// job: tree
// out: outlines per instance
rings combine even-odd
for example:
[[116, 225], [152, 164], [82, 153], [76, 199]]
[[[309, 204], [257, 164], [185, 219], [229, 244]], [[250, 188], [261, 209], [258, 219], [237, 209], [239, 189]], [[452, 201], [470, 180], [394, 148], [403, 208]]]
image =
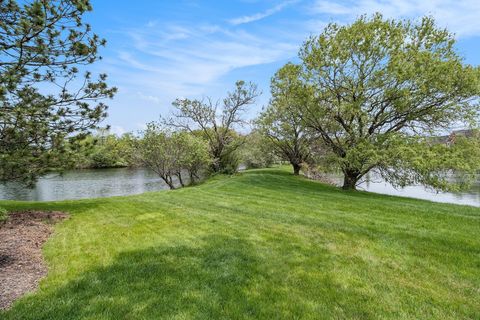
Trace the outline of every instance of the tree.
[[[432, 18], [426, 17], [419, 22], [385, 20], [379, 13], [369, 18], [363, 16], [350, 25], [343, 26], [333, 23], [329, 24], [319, 36], [310, 37], [299, 51], [303, 70], [302, 75], [310, 101], [302, 106], [300, 114], [306, 126], [315, 131], [333, 154], [336, 163], [344, 173], [343, 189], [354, 189], [361, 178], [372, 169], [379, 171], [387, 180], [396, 185], [419, 183], [438, 189], [446, 189], [452, 186], [448, 181], [448, 173], [454, 171], [472, 175], [480, 164], [470, 158], [478, 155], [478, 149], [472, 139], [464, 141], [460, 152], [457, 146], [436, 145], [424, 136], [431, 136], [440, 131], [446, 131], [454, 124], [474, 125], [479, 111], [480, 74], [479, 69], [465, 64], [454, 48], [455, 40], [453, 35], [446, 30], [437, 28]], [[419, 157], [436, 161], [424, 162]]]
[[97, 80], [92, 80], [91, 73], [79, 70], [99, 59], [98, 48], [105, 45], [105, 40], [92, 33], [89, 25], [82, 22], [82, 16], [92, 8], [88, 0], [63, 0], [45, 1], [35, 0], [18, 3], [13, 0], [0, 1], [0, 181], [17, 180], [30, 183], [51, 167], [62, 166], [65, 160], [66, 144], [71, 145], [82, 138], [106, 116], [107, 106], [102, 103], [98, 103], [98, 99], [112, 98], [117, 89], [107, 87], [105, 74], [101, 74]]
[[247, 169], [256, 168], [264, 168], [269, 167], [280, 160], [277, 156], [275, 151], [271, 144], [268, 140], [259, 130], [255, 128], [254, 130], [245, 136], [245, 142], [239, 150], [241, 154], [240, 159]]
[[182, 171], [188, 171], [191, 184], [195, 179], [199, 179], [199, 172], [209, 164], [209, 158], [207, 145], [200, 139], [187, 132], [170, 132], [157, 123], [152, 122], [147, 125], [147, 129], [143, 132], [143, 136], [135, 140], [133, 148], [134, 150], [133, 155], [139, 163], [155, 172], [171, 189], [175, 188], [173, 177], [177, 177], [178, 181], [182, 187], [186, 185], [182, 175]]
[[290, 63], [288, 63], [278, 71], [272, 79], [271, 84], [271, 93], [272, 97], [269, 105], [262, 113], [256, 122], [260, 130], [268, 139], [275, 149], [277, 153], [281, 158], [289, 161], [293, 168], [294, 174], [298, 175], [302, 165], [310, 156], [309, 143], [306, 129], [298, 112], [307, 102], [307, 98], [304, 84], [301, 79], [301, 66]]
[[240, 125], [244, 124], [243, 114], [246, 110], [247, 106], [253, 104], [259, 95], [259, 93], [256, 85], [242, 81], [238, 81], [234, 91], [227, 93], [227, 97], [223, 99], [222, 106], [220, 110], [220, 102], [213, 102], [211, 98], [207, 98], [203, 100], [177, 99], [172, 103], [176, 111], [171, 119], [164, 121], [167, 125], [189, 131], [189, 132], [200, 131], [204, 139], [208, 141], [210, 154], [213, 160], [211, 167], [214, 172], [225, 172], [229, 167], [229, 162], [235, 158], [233, 154], [241, 144], [241, 140], [237, 139], [235, 128]]
[[87, 168], [107, 168], [120, 167], [135, 166], [132, 156], [133, 141], [135, 138], [132, 133], [126, 133], [120, 136], [111, 133], [107, 130], [100, 130], [94, 134], [90, 134], [80, 141], [72, 145], [67, 144], [68, 156], [71, 165], [68, 168], [82, 169]]
[[170, 138], [168, 133], [157, 124], [152, 122], [147, 124], [147, 128], [143, 132], [143, 136], [134, 141], [134, 153], [133, 155], [138, 162], [139, 163], [155, 172], [169, 187], [171, 189], [175, 188], [173, 177], [177, 171], [176, 146]]
[[119, 137], [106, 131], [101, 130], [95, 135], [89, 137], [92, 143], [92, 147], [86, 153], [87, 167], [94, 168], [102, 168], [125, 167], [131, 165], [131, 149], [133, 136], [130, 134], [125, 134]]
[[179, 169], [177, 175], [181, 178], [181, 171], [186, 170], [189, 175], [190, 183], [195, 183], [195, 180], [200, 179], [200, 173], [207, 168], [211, 161], [208, 150], [208, 146], [204, 140], [195, 136], [187, 132], [183, 131], [175, 134], [174, 139], [177, 148], [181, 153], [179, 165]]

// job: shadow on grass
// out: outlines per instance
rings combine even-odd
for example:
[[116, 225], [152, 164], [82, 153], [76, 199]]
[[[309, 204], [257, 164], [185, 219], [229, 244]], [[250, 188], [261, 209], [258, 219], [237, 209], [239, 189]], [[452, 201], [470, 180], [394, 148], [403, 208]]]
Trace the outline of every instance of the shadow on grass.
[[[182, 245], [178, 246], [155, 248], [122, 253], [111, 265], [89, 271], [61, 288], [47, 288], [35, 295], [30, 296], [18, 302], [15, 307], [4, 315], [6, 319], [160, 319], [168, 318], [223, 319], [253, 319], [292, 318], [304, 317], [306, 312], [312, 312], [312, 302], [323, 304], [320, 310], [340, 308], [334, 298], [361, 301], [367, 299], [353, 291], [347, 291], [334, 283], [327, 272], [318, 285], [313, 279], [306, 279], [308, 283], [305, 288], [289, 288], [285, 283], [288, 274], [276, 273], [275, 266], [265, 265], [266, 261], [256, 256], [255, 251], [250, 243], [242, 239], [217, 235], [212, 235], [201, 240], [199, 248]], [[367, 319], [371, 316], [370, 312], [362, 311], [362, 306], [352, 306], [350, 311]], [[324, 297], [326, 301], [309, 296], [311, 288]]]

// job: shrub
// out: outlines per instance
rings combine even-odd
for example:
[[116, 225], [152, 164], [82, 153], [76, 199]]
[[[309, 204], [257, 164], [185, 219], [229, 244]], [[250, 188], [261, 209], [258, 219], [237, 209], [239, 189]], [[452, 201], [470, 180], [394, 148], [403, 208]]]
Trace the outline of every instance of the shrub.
[[5, 209], [1, 207], [0, 208], [0, 223], [4, 222], [7, 218], [8, 216], [8, 211]]

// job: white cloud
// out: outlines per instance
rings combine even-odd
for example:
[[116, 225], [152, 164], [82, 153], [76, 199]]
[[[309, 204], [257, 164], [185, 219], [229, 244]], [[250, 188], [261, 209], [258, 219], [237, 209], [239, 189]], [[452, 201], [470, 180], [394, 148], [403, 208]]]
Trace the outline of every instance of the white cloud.
[[356, 1], [350, 0], [339, 2], [335, 2], [324, 0], [316, 0], [313, 12], [332, 15], [335, 18], [347, 19], [351, 20], [362, 14], [370, 14], [378, 12], [389, 18], [416, 18], [426, 15], [430, 15], [434, 17], [439, 25], [447, 28], [461, 37], [476, 36], [480, 35], [480, 0], [371, 0], [360, 0]]
[[113, 125], [111, 126], [110, 127], [110, 133], [114, 134], [118, 136], [120, 136], [127, 132], [122, 126], [117, 125]]
[[143, 100], [151, 102], [158, 104], [162, 101], [161, 100], [159, 97], [152, 95], [145, 94], [141, 92], [137, 92], [138, 97]]
[[292, 1], [285, 1], [263, 12], [256, 13], [251, 15], [247, 15], [235, 18], [229, 20], [229, 24], [230, 23], [234, 25], [239, 25], [249, 23], [263, 19], [283, 10], [285, 7], [294, 3], [298, 2], [298, 0], [294, 0]]

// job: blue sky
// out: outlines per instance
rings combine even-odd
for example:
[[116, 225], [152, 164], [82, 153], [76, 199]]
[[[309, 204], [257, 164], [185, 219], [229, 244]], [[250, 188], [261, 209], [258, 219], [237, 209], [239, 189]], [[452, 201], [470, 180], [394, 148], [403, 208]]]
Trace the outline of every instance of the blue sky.
[[146, 123], [171, 112], [171, 102], [177, 97], [200, 98], [205, 95], [220, 99], [238, 79], [256, 82], [263, 93], [256, 106], [252, 106], [248, 116], [253, 118], [269, 100], [269, 80], [276, 70], [288, 61], [295, 61], [300, 44], [310, 35], [319, 33], [328, 22], [348, 23], [363, 13], [369, 14], [379, 11], [388, 17], [416, 19], [426, 14], [434, 16], [440, 26], [448, 28], [457, 35], [459, 52], [464, 56], [467, 63], [480, 65], [480, 0], [360, 0], [356, 1], [292, 0], [252, 0], [218, 1], [182, 0], [173, 1], [159, 0], [114, 1], [92, 0], [94, 10], [85, 17], [96, 33], [107, 39], [107, 47], [101, 50], [102, 60], [91, 67], [92, 71], [108, 73], [110, 84], [119, 87], [119, 92], [113, 100], [109, 101], [109, 116], [104, 124], [110, 124], [114, 133], [141, 130]]

